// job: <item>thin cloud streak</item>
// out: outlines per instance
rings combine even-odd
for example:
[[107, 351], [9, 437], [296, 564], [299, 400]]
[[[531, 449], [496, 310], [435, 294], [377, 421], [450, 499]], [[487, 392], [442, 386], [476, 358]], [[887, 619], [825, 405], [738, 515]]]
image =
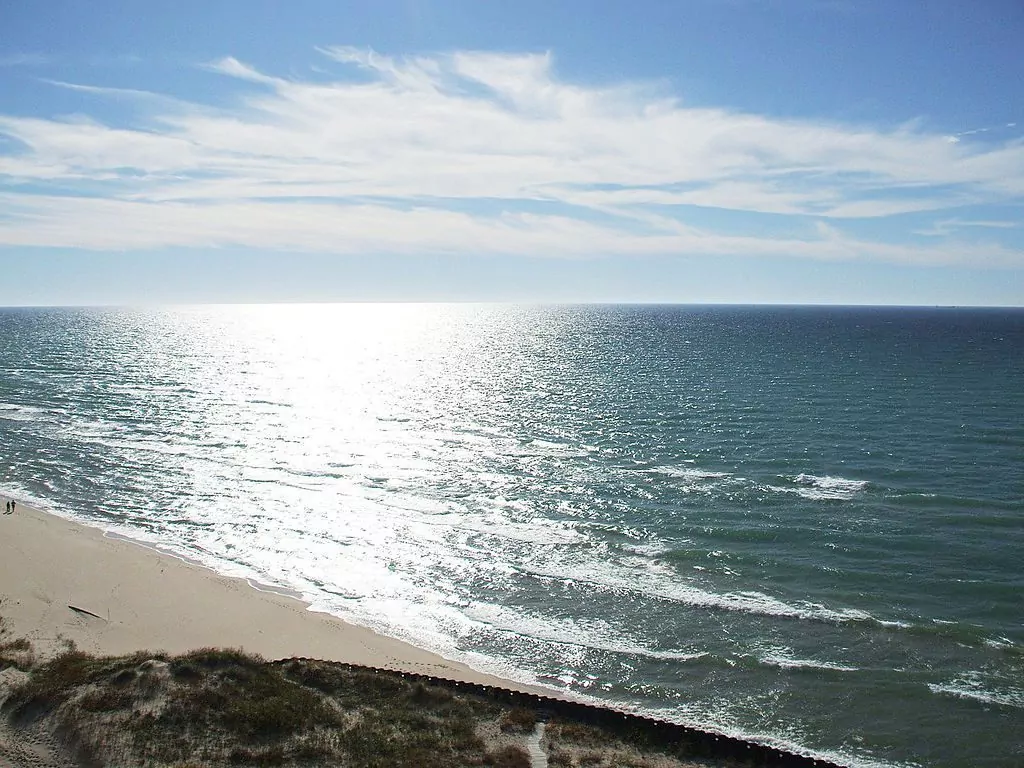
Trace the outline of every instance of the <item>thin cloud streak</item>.
[[[881, 219], [901, 214], [1016, 201], [1024, 194], [1024, 142], [976, 146], [906, 125], [887, 130], [687, 106], [646, 82], [597, 87], [565, 83], [555, 75], [552, 55], [467, 52], [399, 59], [343, 45], [317, 49], [340, 69], [328, 83], [274, 77], [230, 56], [202, 65], [205, 70], [247, 83], [231, 103], [213, 109], [148, 91], [53, 83], [101, 98], [133, 99], [145, 117], [130, 125], [110, 125], [91, 119], [0, 117], [0, 131], [14, 150], [0, 156], [0, 178], [34, 190], [2, 195], [9, 214], [0, 224], [0, 244], [116, 249], [234, 245], [328, 252], [377, 253], [457, 252], [579, 257], [596, 254], [770, 254], [812, 258], [885, 260], [917, 264], [1023, 264], [1024, 255], [997, 243], [934, 243], [935, 232], [922, 244], [863, 241], [813, 222]], [[701, 223], [706, 209], [770, 215], [775, 231], [752, 238]]]
[[922, 265], [989, 264], [996, 266], [1021, 266], [1021, 253], [995, 245], [956, 244], [937, 248], [865, 242], [844, 235], [833, 227], [820, 222], [803, 238], [761, 238], [720, 234], [678, 226], [640, 237], [628, 232], [567, 217], [524, 213], [484, 216], [424, 207], [401, 210], [381, 205], [296, 202], [286, 205], [259, 201], [227, 202], [215, 205], [137, 202], [88, 198], [0, 195], [0, 207], [20, 222], [0, 228], [0, 236], [6, 245], [27, 246], [86, 247], [99, 250], [131, 250], [163, 247], [210, 248], [229, 244], [249, 247], [359, 255], [382, 252], [401, 254], [524, 255], [536, 257], [584, 258], [603, 253], [630, 255], [688, 254], [798, 257], [822, 261], [863, 260]]
[[969, 227], [1006, 230], [1015, 229], [1019, 226], [1017, 222], [997, 220], [971, 220], [950, 219], [937, 222], [931, 227], [924, 230], [915, 230], [916, 234], [928, 237], [945, 237], [964, 227]]

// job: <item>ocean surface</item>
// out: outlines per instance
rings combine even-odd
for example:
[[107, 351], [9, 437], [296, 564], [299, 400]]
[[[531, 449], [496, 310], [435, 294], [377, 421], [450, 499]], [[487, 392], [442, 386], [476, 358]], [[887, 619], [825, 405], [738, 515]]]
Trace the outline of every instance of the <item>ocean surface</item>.
[[393, 304], [111, 309], [0, 309], [0, 490], [63, 515], [174, 550], [222, 571], [297, 591], [316, 607], [516, 680], [532, 681], [663, 717], [830, 758], [849, 765], [1014, 766], [1024, 765], [1024, 310], [611, 306], [553, 307]]

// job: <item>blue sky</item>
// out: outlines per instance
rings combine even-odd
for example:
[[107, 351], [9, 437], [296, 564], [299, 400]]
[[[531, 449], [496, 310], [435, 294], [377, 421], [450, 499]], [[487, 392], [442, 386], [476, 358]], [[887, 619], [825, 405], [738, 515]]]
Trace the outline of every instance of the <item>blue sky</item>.
[[1024, 6], [1017, 0], [875, 2], [871, 0], [697, 0], [485, 3], [423, 0], [395, 2], [0, 2], [0, 283], [4, 304], [112, 304], [156, 302], [391, 300], [611, 301], [1024, 305]]

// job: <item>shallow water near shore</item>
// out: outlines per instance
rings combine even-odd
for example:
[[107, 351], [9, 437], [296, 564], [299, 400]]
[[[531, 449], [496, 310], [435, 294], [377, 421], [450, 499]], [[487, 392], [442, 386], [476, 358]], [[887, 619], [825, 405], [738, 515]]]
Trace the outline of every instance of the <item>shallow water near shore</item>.
[[676, 720], [817, 753], [854, 765], [1011, 766], [1024, 759], [1024, 310], [603, 306], [317, 305], [183, 308], [163, 310], [0, 309], [0, 490], [59, 513], [165, 547], [221, 570], [296, 592], [324, 610], [499, 674], [566, 689]]

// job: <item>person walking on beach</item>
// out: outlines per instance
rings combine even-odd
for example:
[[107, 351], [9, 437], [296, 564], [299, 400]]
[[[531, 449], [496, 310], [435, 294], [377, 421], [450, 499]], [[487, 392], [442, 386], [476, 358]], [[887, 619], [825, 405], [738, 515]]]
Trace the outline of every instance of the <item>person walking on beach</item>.
[[15, 504], [14, 500], [10, 500], [9, 503], [9, 509], [8, 514], [13, 514], [15, 510]]

